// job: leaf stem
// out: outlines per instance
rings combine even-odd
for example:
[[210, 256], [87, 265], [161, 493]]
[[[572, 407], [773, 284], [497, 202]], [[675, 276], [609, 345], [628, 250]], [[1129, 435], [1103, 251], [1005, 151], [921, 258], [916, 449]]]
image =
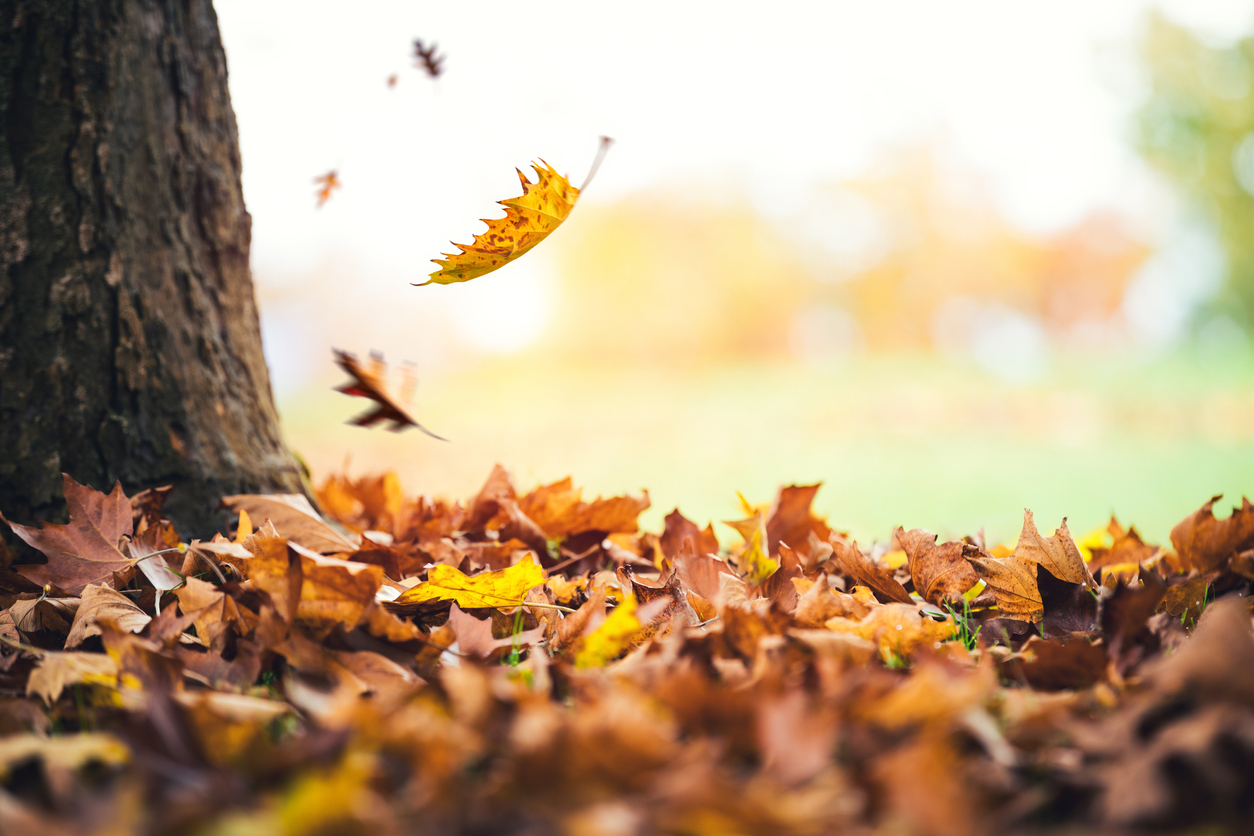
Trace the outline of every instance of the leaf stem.
[[580, 187], [580, 192], [587, 188], [594, 176], [597, 172], [610, 146], [614, 140], [610, 137], [602, 135], [600, 138], [601, 141], [595, 158], [588, 174], [584, 181]]

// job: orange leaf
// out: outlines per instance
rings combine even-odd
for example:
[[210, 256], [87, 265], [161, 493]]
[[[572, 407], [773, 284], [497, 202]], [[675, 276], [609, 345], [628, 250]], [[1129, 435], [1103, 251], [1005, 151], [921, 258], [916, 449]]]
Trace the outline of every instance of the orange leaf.
[[[533, 248], [565, 221], [582, 191], [573, 186], [549, 164], [541, 160], [531, 166], [538, 176], [534, 184], [518, 169], [518, 174], [523, 190], [522, 196], [497, 202], [506, 208], [506, 216], [498, 219], [482, 219], [489, 229], [475, 237], [472, 245], [453, 244], [462, 251], [458, 254], [445, 254], [446, 259], [432, 259], [441, 268], [431, 273], [429, 280], [416, 286], [422, 286], [433, 283], [448, 284], [463, 282], [496, 270]], [[611, 140], [602, 136], [602, 142], [593, 168], [594, 172]]]

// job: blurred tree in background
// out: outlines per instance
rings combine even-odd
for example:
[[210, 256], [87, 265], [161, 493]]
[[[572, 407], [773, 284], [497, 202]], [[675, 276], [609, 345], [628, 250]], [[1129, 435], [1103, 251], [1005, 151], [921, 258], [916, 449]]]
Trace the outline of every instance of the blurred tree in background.
[[1150, 15], [1141, 47], [1141, 57], [1150, 87], [1148, 97], [1137, 113], [1136, 143], [1150, 165], [1165, 175], [1184, 201], [1187, 212], [1212, 227], [1227, 259], [1226, 288], [1210, 303], [1210, 313], [1226, 315], [1248, 330], [1254, 322], [1254, 34], [1224, 45], [1211, 43], [1156, 11]]

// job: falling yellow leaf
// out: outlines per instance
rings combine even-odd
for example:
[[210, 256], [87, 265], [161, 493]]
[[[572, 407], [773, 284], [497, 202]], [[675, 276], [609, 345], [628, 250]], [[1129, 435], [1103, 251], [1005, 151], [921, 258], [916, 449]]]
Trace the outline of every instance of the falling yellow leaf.
[[413, 587], [398, 597], [393, 603], [397, 605], [439, 600], [451, 600], [464, 608], [486, 607], [503, 608], [521, 605], [527, 592], [545, 583], [544, 571], [528, 556], [516, 564], [503, 570], [484, 572], [469, 577], [454, 567], [438, 564], [428, 569], [428, 580]]
[[[506, 208], [505, 218], [482, 220], [489, 228], [475, 237], [472, 245], [453, 244], [462, 251], [458, 254], [445, 254], [447, 259], [432, 259], [442, 268], [431, 273], [429, 280], [418, 286], [434, 283], [449, 284], [467, 281], [498, 269], [533, 248], [565, 221], [580, 195], [580, 189], [573, 186], [549, 164], [541, 160], [532, 166], [538, 177], [533, 184], [519, 169], [518, 174], [523, 190], [522, 196], [497, 202]], [[593, 167], [593, 173], [611, 140], [602, 136], [602, 143]]]
[[614, 659], [628, 647], [632, 638], [643, 626], [636, 614], [637, 607], [635, 597], [629, 593], [599, 627], [585, 638], [575, 658], [575, 667], [580, 668], [598, 667], [603, 666]]

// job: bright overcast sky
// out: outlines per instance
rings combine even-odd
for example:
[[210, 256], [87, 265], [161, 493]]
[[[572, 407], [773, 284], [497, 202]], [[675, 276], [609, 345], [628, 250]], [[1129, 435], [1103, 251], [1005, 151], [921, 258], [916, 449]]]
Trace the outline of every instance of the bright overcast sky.
[[[608, 201], [631, 192], [678, 182], [744, 190], [764, 212], [784, 219], [801, 211], [816, 183], [854, 173], [888, 143], [941, 135], [987, 176], [1007, 214], [1029, 229], [1046, 230], [1068, 224], [1100, 204], [1132, 209], [1145, 200], [1147, 176], [1125, 139], [1138, 81], [1130, 71], [1132, 44], [1151, 0], [948, 0], [691, 2], [643, 0], [630, 3], [371, 0], [217, 0], [242, 148], [246, 202], [254, 217], [253, 267], [260, 286], [283, 284], [333, 258], [360, 271], [363, 283], [403, 295], [452, 239], [466, 242], [483, 227], [474, 219], [500, 215], [493, 202], [518, 193], [513, 168], [541, 156], [579, 183], [603, 133], [618, 140], [586, 200]], [[1222, 38], [1254, 23], [1254, 0], [1172, 0], [1164, 4], [1172, 16]], [[437, 41], [447, 57], [445, 75], [435, 84], [412, 66], [413, 38]], [[338, 168], [345, 186], [323, 210], [314, 210], [312, 177]], [[385, 80], [395, 71], [401, 81], [390, 91]]]

